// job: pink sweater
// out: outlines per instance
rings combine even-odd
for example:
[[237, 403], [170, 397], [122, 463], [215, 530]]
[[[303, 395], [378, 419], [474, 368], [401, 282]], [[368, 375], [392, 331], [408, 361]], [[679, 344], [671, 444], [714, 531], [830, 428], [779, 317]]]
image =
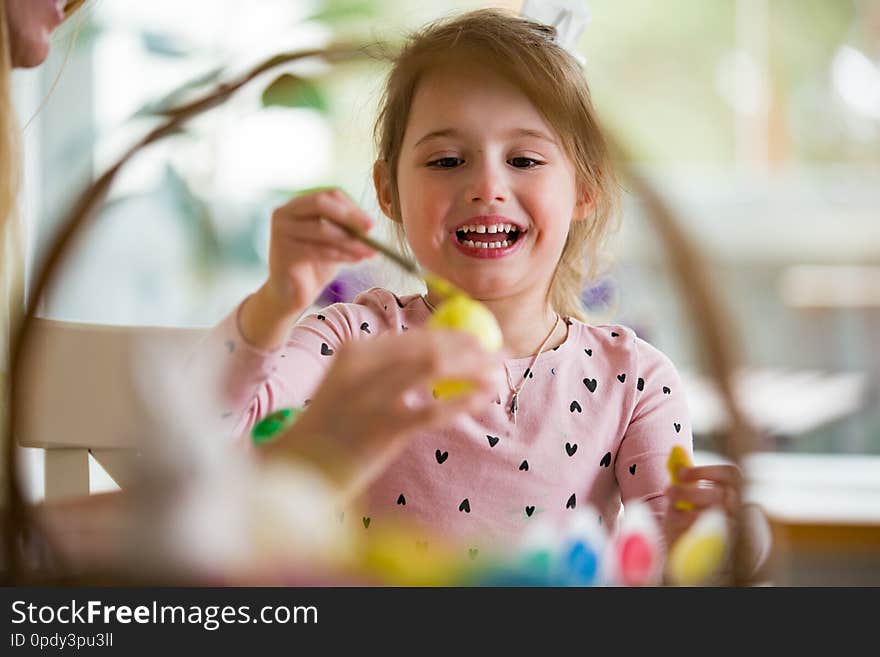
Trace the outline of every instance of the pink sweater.
[[[507, 411], [511, 394], [506, 390], [478, 416], [465, 418], [441, 430], [414, 436], [405, 451], [368, 490], [357, 513], [345, 513], [344, 520], [366, 528], [397, 519], [425, 527], [427, 533], [461, 540], [478, 547], [513, 540], [546, 513], [551, 517], [588, 504], [596, 508], [608, 530], [614, 529], [622, 501], [639, 500], [649, 503], [659, 518], [665, 509], [664, 489], [670, 483], [665, 465], [671, 446], [679, 444], [692, 454], [691, 421], [677, 370], [666, 356], [625, 327], [613, 325], [593, 326], [570, 319], [566, 342], [541, 356], [520, 395], [516, 426]], [[299, 320], [282, 349], [263, 351], [245, 343], [238, 328], [236, 309], [214, 329], [202, 353], [225, 364], [222, 384], [225, 408], [221, 414], [238, 421], [237, 432], [248, 431], [258, 419], [279, 408], [302, 405], [318, 386], [336, 351], [345, 341], [367, 339], [386, 331], [400, 332], [425, 323], [431, 313], [421, 296], [397, 297], [386, 289], [372, 288], [349, 304], [335, 304]], [[515, 384], [523, 377], [532, 358], [506, 360], [510, 380]]]

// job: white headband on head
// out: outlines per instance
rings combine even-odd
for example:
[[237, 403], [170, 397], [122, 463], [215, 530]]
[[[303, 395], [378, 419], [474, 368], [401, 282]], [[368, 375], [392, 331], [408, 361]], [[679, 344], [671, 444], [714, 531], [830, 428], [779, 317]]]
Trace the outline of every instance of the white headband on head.
[[521, 15], [532, 20], [552, 26], [556, 29], [555, 42], [570, 53], [583, 67], [585, 59], [577, 50], [578, 40], [591, 19], [591, 14], [584, 0], [525, 0], [521, 11]]

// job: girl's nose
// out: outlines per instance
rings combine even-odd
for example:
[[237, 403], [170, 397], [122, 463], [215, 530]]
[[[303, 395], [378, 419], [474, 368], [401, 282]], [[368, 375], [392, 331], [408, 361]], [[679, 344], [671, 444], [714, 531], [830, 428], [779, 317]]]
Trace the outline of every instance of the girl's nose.
[[469, 193], [472, 202], [481, 202], [485, 203], [500, 202], [506, 201], [508, 194], [507, 185], [502, 173], [495, 168], [490, 164], [486, 163], [481, 166], [474, 169], [473, 177], [470, 182]]

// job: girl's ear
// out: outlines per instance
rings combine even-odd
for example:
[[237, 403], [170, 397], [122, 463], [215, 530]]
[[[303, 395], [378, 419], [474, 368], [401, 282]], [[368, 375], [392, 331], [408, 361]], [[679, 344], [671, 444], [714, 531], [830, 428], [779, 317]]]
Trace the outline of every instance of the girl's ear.
[[593, 215], [595, 208], [595, 202], [591, 193], [590, 185], [580, 182], [578, 185], [578, 198], [573, 211], [572, 221], [582, 221], [587, 219]]
[[393, 202], [393, 197], [390, 174], [388, 166], [386, 162], [382, 160], [378, 160], [374, 163], [373, 172], [373, 180], [377, 198], [378, 204], [383, 213], [387, 217], [393, 221], [394, 219], [392, 210]]

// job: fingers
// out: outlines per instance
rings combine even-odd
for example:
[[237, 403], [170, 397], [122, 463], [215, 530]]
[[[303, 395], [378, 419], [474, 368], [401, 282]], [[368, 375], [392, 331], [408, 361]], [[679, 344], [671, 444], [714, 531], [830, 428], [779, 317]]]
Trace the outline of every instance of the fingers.
[[384, 389], [396, 393], [422, 385], [429, 385], [439, 380], [452, 379], [471, 381], [478, 389], [495, 390], [500, 382], [500, 355], [486, 351], [473, 336], [461, 332], [424, 329], [414, 329], [402, 335], [390, 335], [363, 342], [364, 347], [373, 349], [369, 357], [376, 360], [376, 378], [382, 381]]
[[281, 219], [289, 218], [300, 219], [324, 217], [336, 225], [348, 226], [359, 231], [368, 232], [373, 226], [373, 220], [339, 189], [316, 192], [295, 197], [285, 204], [276, 209], [273, 215]]
[[[381, 413], [384, 432], [388, 437], [418, 429], [426, 429], [450, 422], [458, 415], [481, 411], [496, 396], [501, 377], [499, 355], [487, 353], [472, 336], [456, 332], [414, 329], [404, 334], [388, 335], [346, 344], [339, 350], [338, 371], [333, 373], [333, 378], [357, 383], [346, 392], [350, 406], [355, 404], [367, 413], [374, 410]], [[448, 379], [467, 381], [473, 386], [461, 395], [449, 399], [435, 400], [428, 391], [429, 384]]]
[[359, 260], [371, 257], [375, 254], [372, 249], [351, 237], [335, 224], [323, 218], [276, 219], [272, 229], [272, 242], [274, 247], [288, 250], [311, 247], [322, 252], [324, 256], [334, 253], [341, 256], [355, 258]]
[[667, 539], [670, 544], [688, 529], [696, 520], [699, 514], [692, 511], [686, 511], [674, 508], [674, 505], [670, 505], [667, 511], [664, 522]]
[[443, 401], [433, 400], [419, 408], [410, 411], [406, 418], [406, 430], [428, 430], [447, 425], [462, 416], [477, 413], [484, 409], [491, 400], [493, 394], [482, 391], [475, 390], [457, 397]]
[[280, 240], [289, 239], [299, 243], [307, 243], [332, 247], [362, 259], [374, 255], [373, 250], [350, 236], [341, 226], [347, 226], [365, 233], [372, 228], [373, 220], [339, 189], [312, 192], [295, 197], [287, 203], [274, 211], [272, 217], [272, 228], [273, 238]]
[[325, 216], [338, 223], [345, 224], [360, 230], [367, 231], [373, 227], [373, 220], [364, 212], [341, 190], [337, 188], [312, 192], [296, 196], [275, 211], [282, 214], [292, 216]]
[[417, 431], [426, 431], [446, 426], [463, 416], [475, 414], [485, 410], [497, 394], [494, 389], [488, 390], [476, 386], [457, 396], [442, 400], [434, 399], [430, 394], [418, 395], [410, 393], [387, 407], [388, 411], [383, 419], [390, 434], [402, 435]]
[[[737, 510], [739, 501], [739, 492], [742, 482], [741, 471], [735, 465], [720, 464], [694, 467], [681, 467], [678, 473], [679, 485], [674, 485], [667, 489], [671, 509], [678, 511], [700, 511], [712, 506], [720, 506], [733, 515]], [[708, 485], [695, 485], [701, 482]]]
[[710, 507], [721, 507], [727, 512], [733, 514], [737, 511], [739, 498], [736, 488], [732, 486], [715, 484], [707, 486], [700, 486], [676, 484], [667, 488], [665, 493], [669, 501], [670, 510], [699, 512]]
[[703, 509], [713, 506], [719, 506], [723, 504], [725, 497], [723, 488], [718, 486], [706, 487], [672, 485], [667, 490], [667, 496], [672, 506], [677, 507], [679, 502], [689, 502], [699, 509]]
[[740, 469], [734, 465], [719, 464], [717, 465], [711, 465], [679, 469], [679, 481], [686, 483], [691, 483], [703, 480], [729, 486], [740, 486], [742, 482], [742, 477]]
[[[357, 262], [373, 256], [374, 252], [366, 246], [347, 238], [342, 241], [338, 241], [333, 238], [322, 238], [314, 233], [319, 232], [304, 225], [295, 229], [280, 229], [273, 238], [273, 248], [282, 249], [289, 254], [297, 253], [300, 258], [304, 256], [314, 261], [321, 262], [339, 261], [344, 262]], [[319, 220], [298, 223], [302, 224], [318, 224]]]

